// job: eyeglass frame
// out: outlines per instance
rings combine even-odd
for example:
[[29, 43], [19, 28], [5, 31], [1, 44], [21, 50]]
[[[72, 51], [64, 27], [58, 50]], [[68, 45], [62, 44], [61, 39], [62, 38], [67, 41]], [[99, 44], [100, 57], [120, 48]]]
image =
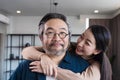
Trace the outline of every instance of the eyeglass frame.
[[[46, 34], [48, 38], [52, 38], [58, 34], [58, 36], [62, 39], [63, 39], [67, 36], [70, 35], [64, 32], [57, 33], [53, 32], [47, 33], [46, 31], [45, 36]], [[59, 36], [63, 34], [63, 33], [65, 34], [64, 37]], [[50, 33], [53, 33], [51, 36]]]

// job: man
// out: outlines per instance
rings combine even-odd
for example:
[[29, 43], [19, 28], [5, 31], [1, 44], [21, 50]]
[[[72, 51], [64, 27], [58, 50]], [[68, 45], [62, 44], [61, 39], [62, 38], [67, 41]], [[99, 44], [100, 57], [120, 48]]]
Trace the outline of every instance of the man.
[[[69, 47], [70, 33], [69, 26], [68, 26], [66, 18], [64, 15], [56, 13], [49, 13], [45, 15], [42, 19], [39, 24], [39, 35], [40, 39], [42, 42], [43, 51], [49, 56], [50, 56], [51, 60], [54, 56], [55, 60], [53, 61], [60, 67], [66, 69], [68, 69], [74, 72], [81, 72], [85, 70], [89, 65], [88, 62], [87, 62], [83, 59], [76, 55], [74, 54], [76, 53], [70, 53], [67, 51], [68, 45]], [[50, 80], [50, 77], [49, 77], [42, 73], [44, 72], [42, 70], [41, 73], [31, 72], [30, 67], [29, 69], [30, 63], [33, 61], [27, 60], [26, 60], [20, 64], [19, 65], [15, 71], [12, 75], [9, 80]]]

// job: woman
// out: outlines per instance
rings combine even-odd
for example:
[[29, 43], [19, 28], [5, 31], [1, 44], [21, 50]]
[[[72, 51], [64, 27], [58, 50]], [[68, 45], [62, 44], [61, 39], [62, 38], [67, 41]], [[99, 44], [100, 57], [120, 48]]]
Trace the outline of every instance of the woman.
[[[40, 51], [41, 48], [37, 47], [29, 47], [24, 49], [22, 53], [24, 58], [27, 59], [35, 60], [39, 60], [41, 61], [42, 69], [44, 73], [45, 74], [50, 75], [50, 76], [54, 74], [56, 76], [57, 74], [57, 78], [60, 79], [60, 77], [65, 77], [65, 79], [63, 80], [74, 80], [72, 79], [79, 80], [112, 80], [112, 72], [110, 63], [105, 53], [106, 52], [111, 41], [111, 37], [110, 33], [108, 29], [102, 26], [98, 25], [92, 25], [79, 37], [77, 43], [77, 47], [75, 44], [70, 46], [69, 51], [74, 51], [79, 55], [85, 59], [88, 60], [91, 65], [85, 71], [81, 73], [74, 73], [71, 71], [59, 68], [56, 68], [56, 66], [54, 62], [46, 55], [41, 52]], [[29, 65], [34, 65], [34, 67], [30, 67], [30, 70], [31, 68], [33, 72], [39, 72], [38, 62], [34, 62]], [[46, 69], [46, 63], [48, 67]], [[52, 68], [48, 68], [51, 67], [52, 65]], [[49, 65], [48, 63], [49, 61]], [[35, 68], [36, 67], [38, 68]], [[65, 74], [62, 74], [63, 73]]]

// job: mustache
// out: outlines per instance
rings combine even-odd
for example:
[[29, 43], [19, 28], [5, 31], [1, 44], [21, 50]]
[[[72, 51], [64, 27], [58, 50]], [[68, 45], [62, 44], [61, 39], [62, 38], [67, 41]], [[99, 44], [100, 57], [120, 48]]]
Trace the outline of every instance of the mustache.
[[58, 42], [53, 42], [48, 46], [54, 46], [54, 44], [60, 44], [63, 48], [64, 46], [65, 45]]

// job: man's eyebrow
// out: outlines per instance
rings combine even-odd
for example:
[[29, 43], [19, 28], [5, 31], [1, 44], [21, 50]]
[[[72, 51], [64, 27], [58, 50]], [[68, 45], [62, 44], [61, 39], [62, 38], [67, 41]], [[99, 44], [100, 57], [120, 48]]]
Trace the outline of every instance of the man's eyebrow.
[[65, 28], [59, 28], [66, 31], [68, 30]]
[[50, 27], [48, 28], [46, 29], [48, 30], [54, 30], [54, 29]]
[[[54, 30], [54, 29], [50, 27], [48, 28], [46, 29], [48, 30]], [[59, 28], [66, 31], [68, 30], [65, 28]]]

